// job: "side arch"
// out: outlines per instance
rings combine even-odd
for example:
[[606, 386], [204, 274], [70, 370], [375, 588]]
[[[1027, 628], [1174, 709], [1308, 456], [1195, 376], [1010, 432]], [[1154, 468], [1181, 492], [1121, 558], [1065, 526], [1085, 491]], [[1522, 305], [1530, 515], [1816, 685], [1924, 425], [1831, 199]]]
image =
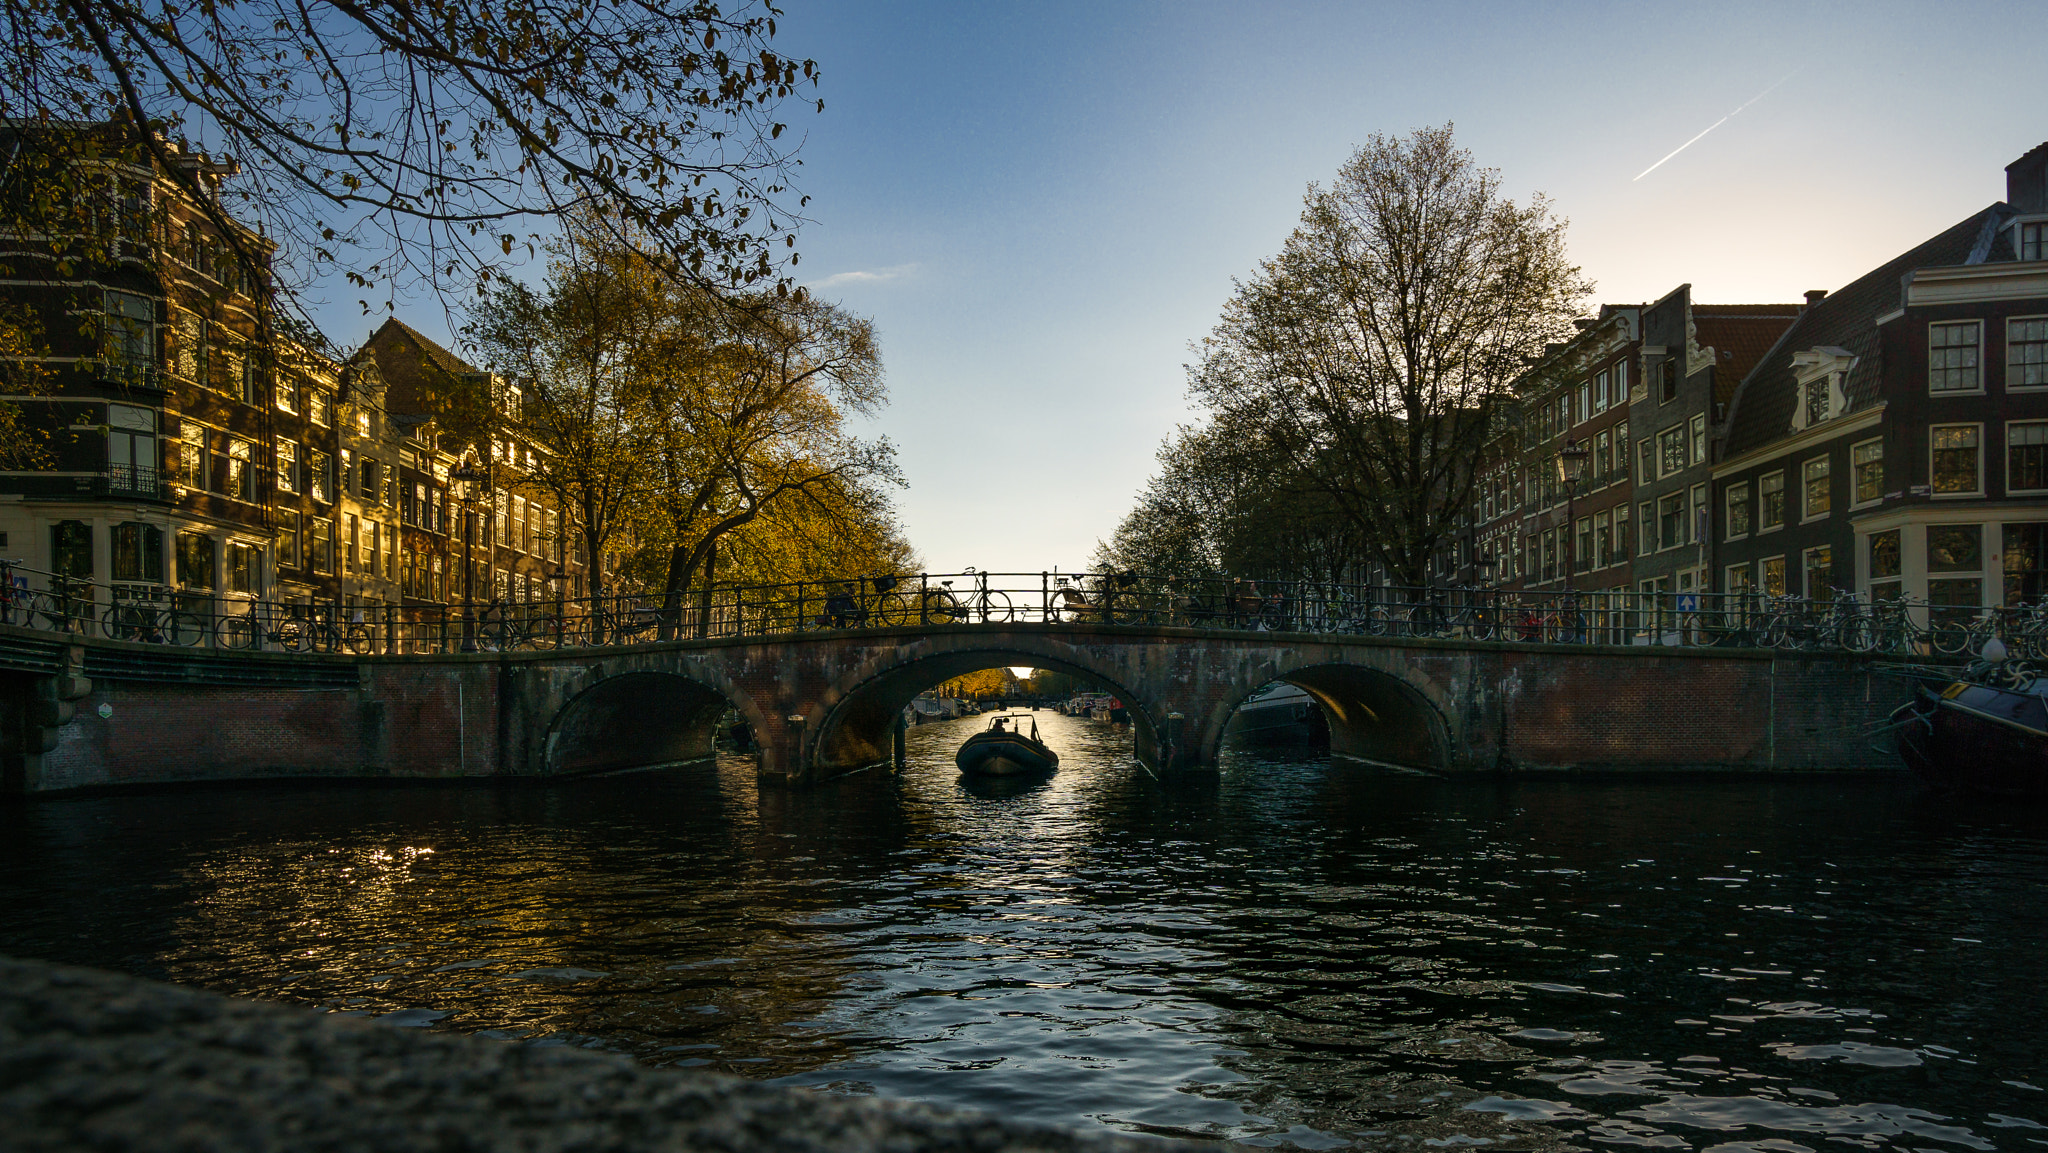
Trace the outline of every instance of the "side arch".
[[1206, 763], [1215, 763], [1230, 715], [1263, 685], [1281, 681], [1302, 688], [1318, 702], [1328, 722], [1332, 756], [1378, 764], [1433, 771], [1446, 771], [1452, 764], [1452, 728], [1432, 684], [1419, 684], [1398, 672], [1361, 664], [1320, 663], [1273, 671], [1264, 681], [1241, 687], [1210, 719], [1203, 752]]
[[1062, 646], [1029, 636], [978, 637], [971, 635], [933, 638], [896, 649], [888, 656], [871, 660], [838, 679], [820, 702], [823, 709], [806, 760], [815, 776], [849, 772], [890, 760], [892, 733], [903, 708], [919, 693], [954, 676], [997, 666], [1029, 666], [1067, 674], [1100, 684], [1130, 706], [1136, 755], [1149, 763], [1156, 759], [1156, 726], [1153, 703], [1130, 688], [1131, 679], [1115, 670], [1107, 670]]
[[573, 775], [705, 760], [714, 756], [718, 723], [729, 707], [738, 707], [751, 724], [760, 725], [745, 702], [733, 701], [716, 688], [682, 673], [662, 671], [629, 671], [601, 679], [567, 701], [551, 720], [543, 746], [543, 771], [548, 775]]

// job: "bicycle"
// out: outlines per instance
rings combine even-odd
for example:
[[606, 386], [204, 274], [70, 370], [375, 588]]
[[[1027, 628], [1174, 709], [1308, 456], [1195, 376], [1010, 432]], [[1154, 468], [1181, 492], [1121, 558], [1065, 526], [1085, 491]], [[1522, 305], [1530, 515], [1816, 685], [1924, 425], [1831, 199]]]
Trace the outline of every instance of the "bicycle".
[[203, 620], [188, 613], [143, 601], [127, 600], [109, 607], [101, 618], [101, 632], [107, 639], [188, 647], [198, 644], [207, 634], [208, 630]]
[[[504, 651], [532, 647], [550, 647], [545, 642], [552, 640], [559, 643], [564, 634], [564, 622], [553, 614], [507, 616], [505, 605], [494, 601], [483, 610], [477, 629], [478, 642], [491, 651]], [[544, 642], [537, 646], [532, 643], [537, 640]]]
[[[254, 647], [259, 636], [270, 646], [286, 652], [296, 652], [304, 649], [308, 641], [307, 623], [301, 616], [302, 609], [298, 606], [284, 606], [289, 614], [279, 619], [273, 611], [265, 614], [258, 602], [251, 600], [245, 614], [223, 616], [215, 626], [216, 643], [221, 647], [236, 650], [246, 650]], [[266, 624], [265, 615], [270, 618]]]
[[926, 587], [916, 596], [897, 594], [887, 602], [883, 615], [884, 623], [895, 625], [918, 623], [950, 624], [971, 622], [978, 616], [980, 623], [1006, 622], [1012, 619], [1014, 609], [1007, 595], [999, 590], [992, 590], [987, 587], [988, 574], [969, 568], [965, 573], [976, 578], [976, 590], [963, 601], [953, 590], [951, 580], [940, 581], [941, 588]]

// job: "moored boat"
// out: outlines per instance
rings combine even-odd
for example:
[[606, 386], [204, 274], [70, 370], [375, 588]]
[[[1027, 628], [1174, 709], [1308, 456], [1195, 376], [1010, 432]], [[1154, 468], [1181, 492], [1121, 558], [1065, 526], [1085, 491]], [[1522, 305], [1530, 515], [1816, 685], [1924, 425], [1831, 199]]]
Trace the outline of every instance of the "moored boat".
[[[956, 753], [956, 764], [963, 774], [988, 775], [1016, 775], [1053, 772], [1058, 766], [1058, 755], [1040, 741], [1036, 720], [1026, 713], [1000, 715], [992, 719], [987, 729], [969, 738]], [[1024, 729], [1029, 722], [1028, 736]]]
[[1976, 665], [1938, 692], [1924, 684], [1915, 685], [1913, 699], [1891, 714], [1901, 756], [1915, 773], [1935, 787], [2009, 798], [2048, 799], [2048, 678], [2037, 678], [2023, 666], [1994, 663]]

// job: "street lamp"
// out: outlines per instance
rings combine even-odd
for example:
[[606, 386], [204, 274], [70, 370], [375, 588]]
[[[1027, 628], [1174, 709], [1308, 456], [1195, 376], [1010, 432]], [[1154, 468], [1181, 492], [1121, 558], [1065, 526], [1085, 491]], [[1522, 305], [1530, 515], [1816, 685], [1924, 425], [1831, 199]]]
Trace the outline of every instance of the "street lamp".
[[1583, 440], [1568, 439], [1559, 451], [1557, 462], [1559, 479], [1567, 491], [1567, 512], [1565, 529], [1566, 583], [1570, 588], [1576, 576], [1576, 529], [1574, 513], [1574, 503], [1578, 486], [1591, 451]]
[[463, 614], [461, 652], [473, 653], [478, 651], [475, 627], [472, 548], [474, 539], [474, 507], [477, 485], [488, 483], [489, 475], [466, 458], [448, 473], [448, 479], [457, 485], [457, 497], [463, 510]]

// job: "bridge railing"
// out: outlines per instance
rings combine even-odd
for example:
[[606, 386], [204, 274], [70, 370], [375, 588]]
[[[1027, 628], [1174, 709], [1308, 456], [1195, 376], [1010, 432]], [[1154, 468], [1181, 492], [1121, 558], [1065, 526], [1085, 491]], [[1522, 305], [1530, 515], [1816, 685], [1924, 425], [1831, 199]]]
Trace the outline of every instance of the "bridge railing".
[[0, 622], [59, 634], [220, 650], [348, 654], [495, 651], [621, 646], [690, 638], [775, 637], [861, 628], [1049, 624], [1176, 626], [1216, 630], [1452, 639], [1468, 642], [1559, 645], [1746, 646], [1889, 652], [1922, 657], [1977, 653], [1989, 637], [2000, 636], [2016, 656], [2048, 656], [2048, 604], [2010, 608], [1957, 608], [1901, 599], [1869, 604], [1845, 593], [1824, 601], [1753, 593], [1736, 594], [1410, 587], [1115, 573], [943, 573], [716, 587], [669, 599], [649, 593], [461, 604], [424, 602], [395, 605], [295, 603], [139, 581], [103, 584], [0, 562]]

